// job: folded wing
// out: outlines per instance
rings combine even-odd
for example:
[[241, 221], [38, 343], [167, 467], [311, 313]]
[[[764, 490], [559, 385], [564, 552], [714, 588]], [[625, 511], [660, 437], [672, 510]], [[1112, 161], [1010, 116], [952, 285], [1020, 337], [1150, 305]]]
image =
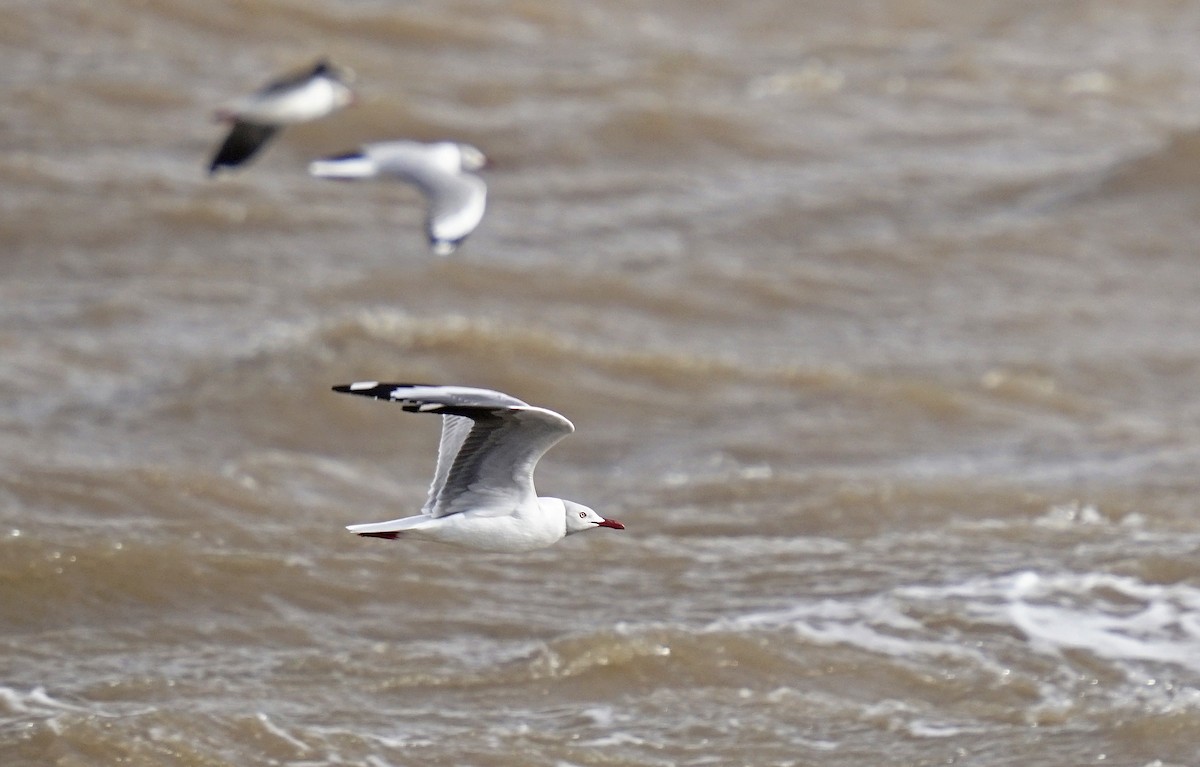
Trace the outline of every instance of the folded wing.
[[485, 214], [487, 186], [485, 182], [477, 176], [469, 174], [450, 175], [440, 174], [427, 178], [424, 189], [429, 201], [427, 220], [427, 234], [432, 247], [438, 255], [447, 255], [455, 250], [461, 242], [477, 228]]

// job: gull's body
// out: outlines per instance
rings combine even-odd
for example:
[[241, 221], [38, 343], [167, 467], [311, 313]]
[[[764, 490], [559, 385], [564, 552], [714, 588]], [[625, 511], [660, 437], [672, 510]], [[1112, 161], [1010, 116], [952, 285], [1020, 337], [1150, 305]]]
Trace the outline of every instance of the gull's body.
[[421, 514], [382, 522], [352, 525], [346, 529], [365, 537], [425, 539], [472, 549], [503, 552], [524, 552], [548, 546], [570, 534], [600, 527], [623, 529], [623, 524], [602, 517], [586, 506], [564, 499], [536, 496], [531, 475], [541, 455], [575, 428], [566, 418], [550, 410], [532, 406], [501, 392], [465, 387], [361, 382], [333, 388], [337, 391], [397, 402], [407, 411], [442, 415], [443, 425], [434, 480]]
[[354, 99], [353, 93], [340, 73], [326, 61], [320, 61], [304, 72], [282, 78], [218, 111], [217, 119], [232, 123], [232, 128], [209, 164], [209, 173], [213, 174], [222, 167], [235, 167], [245, 162], [258, 152], [281, 127], [322, 118], [350, 104]]
[[483, 219], [486, 203], [486, 183], [473, 172], [485, 167], [487, 160], [483, 153], [471, 145], [452, 142], [427, 143], [411, 141], [391, 141], [363, 145], [358, 151], [313, 161], [310, 165], [310, 173], [316, 177], [343, 180], [388, 176], [415, 185], [427, 199], [426, 231], [431, 248], [437, 255], [450, 255]]

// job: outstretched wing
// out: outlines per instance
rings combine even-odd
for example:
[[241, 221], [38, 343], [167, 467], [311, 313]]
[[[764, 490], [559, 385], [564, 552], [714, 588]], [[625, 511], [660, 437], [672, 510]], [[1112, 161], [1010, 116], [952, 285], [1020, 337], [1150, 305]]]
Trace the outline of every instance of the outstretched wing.
[[433, 517], [440, 517], [472, 509], [494, 508], [503, 513], [535, 497], [532, 475], [537, 462], [546, 451], [574, 429], [569, 420], [555, 412], [530, 405], [501, 392], [467, 387], [361, 382], [333, 388], [337, 391], [399, 402], [405, 411], [443, 415], [443, 428], [437, 466], [423, 513]]

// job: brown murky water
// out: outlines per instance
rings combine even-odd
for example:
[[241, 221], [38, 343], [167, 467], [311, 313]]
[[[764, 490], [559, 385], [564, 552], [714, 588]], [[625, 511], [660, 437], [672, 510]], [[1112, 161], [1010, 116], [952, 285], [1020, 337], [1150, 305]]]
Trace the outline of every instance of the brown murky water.
[[[0, 765], [862, 765], [1194, 765], [1200, 762], [1200, 478], [1200, 257], [1200, 6], [1163, 0], [1031, 2], [508, 2], [8, 0], [0, 15]], [[432, 469], [437, 423], [328, 389], [364, 377], [492, 386], [566, 414], [578, 427], [539, 467], [539, 491], [580, 500], [627, 523], [520, 558], [354, 538], [342, 526], [416, 511]], [[489, 216], [456, 257], [438, 261], [423, 246], [419, 197], [403, 186], [326, 184], [306, 177], [308, 159], [386, 138], [466, 139], [492, 156]], [[248, 170], [208, 180], [203, 168], [222, 131], [208, 116], [223, 101], [323, 54], [357, 71], [360, 104], [324, 122], [287, 130]]]

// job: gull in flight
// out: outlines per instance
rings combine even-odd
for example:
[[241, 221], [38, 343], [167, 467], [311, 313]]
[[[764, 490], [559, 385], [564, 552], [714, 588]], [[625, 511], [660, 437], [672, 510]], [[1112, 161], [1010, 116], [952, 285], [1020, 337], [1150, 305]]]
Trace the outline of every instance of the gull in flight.
[[281, 127], [322, 118], [352, 103], [354, 95], [347, 82], [348, 78], [324, 59], [305, 71], [281, 78], [217, 112], [217, 120], [232, 123], [232, 128], [210, 162], [209, 173], [214, 174], [223, 167], [237, 167], [254, 156]]
[[430, 540], [472, 549], [500, 552], [522, 552], [546, 547], [571, 534], [599, 528], [625, 529], [621, 523], [601, 516], [585, 505], [557, 498], [536, 496], [532, 478], [536, 463], [547, 450], [575, 429], [569, 420], [559, 414], [496, 391], [469, 387], [363, 382], [333, 387], [334, 391], [355, 394], [399, 403], [405, 411], [442, 415], [442, 430], [434, 478], [421, 514], [383, 522], [351, 525], [347, 529], [361, 536], [390, 539], [407, 538]]
[[413, 141], [390, 141], [363, 145], [358, 151], [316, 160], [309, 165], [309, 173], [316, 177], [343, 180], [388, 176], [413, 184], [423, 193], [427, 200], [426, 231], [430, 245], [435, 254], [443, 256], [451, 254], [478, 225], [484, 215], [486, 200], [486, 183], [473, 172], [486, 166], [488, 158], [477, 148], [468, 144], [449, 142], [424, 143]]

